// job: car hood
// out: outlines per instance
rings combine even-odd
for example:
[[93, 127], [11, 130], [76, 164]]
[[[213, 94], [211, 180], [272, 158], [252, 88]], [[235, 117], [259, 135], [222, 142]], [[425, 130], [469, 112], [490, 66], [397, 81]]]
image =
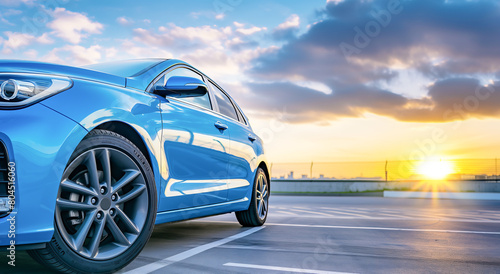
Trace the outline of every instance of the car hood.
[[121, 77], [87, 69], [48, 63], [14, 60], [0, 60], [0, 73], [9, 72], [17, 72], [40, 73], [67, 76], [71, 78], [77, 78], [100, 82], [123, 87], [126, 87], [126, 78]]

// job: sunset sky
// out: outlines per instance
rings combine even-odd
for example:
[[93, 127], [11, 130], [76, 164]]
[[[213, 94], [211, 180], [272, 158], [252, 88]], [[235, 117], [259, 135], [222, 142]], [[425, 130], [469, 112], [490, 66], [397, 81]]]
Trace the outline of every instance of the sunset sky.
[[403, 160], [429, 158], [494, 158], [500, 156], [500, 7], [499, 1], [421, 0], [416, 1], [348, 0], [259, 1], [253, 0], [179, 1], [125, 0], [117, 1], [37, 0], [0, 0], [0, 58], [38, 60], [78, 66], [107, 61], [148, 57], [175, 58], [185, 60], [219, 82], [238, 102], [249, 117], [254, 129], [265, 140], [269, 161], [277, 163], [302, 162], [366, 161]]

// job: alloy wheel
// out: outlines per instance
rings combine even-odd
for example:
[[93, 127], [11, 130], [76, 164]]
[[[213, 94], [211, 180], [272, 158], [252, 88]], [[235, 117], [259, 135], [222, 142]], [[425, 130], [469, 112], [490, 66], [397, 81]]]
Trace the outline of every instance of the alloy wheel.
[[56, 204], [56, 223], [59, 231], [64, 240], [73, 251], [87, 259], [100, 260], [106, 260], [116, 257], [127, 250], [139, 236], [145, 225], [149, 201], [146, 182], [141, 170], [132, 158], [120, 150], [104, 147], [100, 147], [86, 151], [69, 164], [64, 174], [60, 187]]
[[266, 218], [268, 209], [268, 197], [269, 199], [268, 190], [268, 185], [266, 176], [262, 173], [260, 173], [258, 177], [257, 184], [256, 195], [257, 211], [260, 219], [262, 220]]

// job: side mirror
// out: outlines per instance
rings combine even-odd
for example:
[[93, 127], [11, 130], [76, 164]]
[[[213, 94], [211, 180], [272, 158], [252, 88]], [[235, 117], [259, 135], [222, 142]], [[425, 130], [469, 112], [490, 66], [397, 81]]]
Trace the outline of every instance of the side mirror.
[[180, 98], [205, 96], [204, 95], [208, 92], [208, 88], [205, 83], [201, 80], [196, 78], [181, 76], [171, 76], [168, 80], [165, 86], [156, 86], [153, 91], [156, 94], [162, 96], [168, 96]]

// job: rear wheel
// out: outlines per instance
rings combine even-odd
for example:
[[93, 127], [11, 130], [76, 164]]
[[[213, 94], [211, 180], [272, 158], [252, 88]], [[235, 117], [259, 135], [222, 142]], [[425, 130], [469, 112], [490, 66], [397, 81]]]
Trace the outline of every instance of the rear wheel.
[[264, 224], [267, 218], [269, 202], [268, 204], [270, 190], [267, 176], [262, 168], [258, 168], [255, 179], [251, 200], [250, 205], [248, 209], [244, 211], [236, 212], [236, 216], [239, 223], [243, 226], [251, 227], [260, 226]]
[[63, 175], [56, 203], [54, 236], [44, 249], [28, 251], [30, 255], [39, 262], [60, 272], [71, 273], [89, 272], [94, 273], [108, 273], [121, 269], [133, 260], [140, 252], [148, 241], [153, 229], [157, 208], [155, 183], [151, 168], [145, 157], [135, 145], [120, 135], [106, 130], [94, 130], [82, 141], [73, 154]]

